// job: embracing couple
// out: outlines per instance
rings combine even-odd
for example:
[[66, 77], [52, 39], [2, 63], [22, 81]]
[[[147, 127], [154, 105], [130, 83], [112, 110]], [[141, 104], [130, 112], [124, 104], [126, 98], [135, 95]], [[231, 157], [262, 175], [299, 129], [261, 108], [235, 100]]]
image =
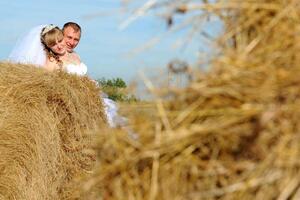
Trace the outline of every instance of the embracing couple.
[[86, 74], [87, 70], [86, 65], [81, 62], [80, 58], [74, 49], [78, 44], [80, 40], [81, 36], [81, 27], [77, 23], [69, 22], [65, 24], [62, 29], [57, 26], [51, 24], [49, 25], [42, 25], [35, 27], [24, 37], [19, 41], [9, 56], [9, 61], [17, 63], [32, 64], [46, 69], [52, 71], [59, 69], [63, 70], [69, 73], [74, 73], [78, 75], [82, 75]]
[[[61, 29], [57, 26], [51, 24], [49, 25], [42, 25], [35, 27], [20, 40], [17, 43], [10, 55], [8, 61], [16, 63], [30, 64], [44, 68], [49, 71], [62, 70], [66, 72], [81, 76], [87, 74], [87, 66], [81, 62], [80, 58], [76, 52], [74, 52], [74, 48], [78, 45], [81, 37], [81, 27], [77, 23], [71, 22], [67, 22]], [[121, 126], [125, 124], [126, 119], [118, 114], [118, 109], [116, 103], [106, 97], [102, 93], [102, 97], [108, 122], [111, 127]]]

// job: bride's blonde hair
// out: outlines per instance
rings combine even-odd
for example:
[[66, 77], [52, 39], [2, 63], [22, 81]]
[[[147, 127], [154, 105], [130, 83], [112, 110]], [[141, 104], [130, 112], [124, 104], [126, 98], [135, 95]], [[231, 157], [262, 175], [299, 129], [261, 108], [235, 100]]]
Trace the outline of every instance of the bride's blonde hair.
[[62, 61], [60, 60], [58, 55], [52, 51], [50, 47], [52, 47], [58, 42], [56, 41], [61, 42], [59, 41], [63, 40], [63, 34], [62, 30], [58, 27], [54, 27], [49, 30], [46, 30], [50, 28], [46, 26], [46, 27], [43, 28], [41, 32], [41, 41], [44, 46], [47, 56], [49, 59], [54, 58], [58, 65], [61, 66], [62, 66]]

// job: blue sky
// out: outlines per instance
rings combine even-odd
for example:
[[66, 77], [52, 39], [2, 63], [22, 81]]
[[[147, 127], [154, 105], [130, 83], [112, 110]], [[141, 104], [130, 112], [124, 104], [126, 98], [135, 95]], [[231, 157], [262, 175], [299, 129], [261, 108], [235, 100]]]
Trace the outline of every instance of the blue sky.
[[[103, 77], [107, 78], [120, 77], [128, 82], [135, 79], [138, 71], [154, 71], [158, 68], [163, 68], [172, 58], [179, 58], [187, 60], [191, 63], [196, 62], [198, 49], [202, 50], [207, 48], [206, 44], [192, 42], [185, 48], [174, 48], [174, 43], [178, 38], [183, 37], [184, 31], [169, 35], [156, 45], [148, 50], [137, 54], [134, 56], [128, 56], [133, 50], [141, 46], [153, 38], [166, 32], [166, 26], [165, 22], [157, 17], [153, 16], [144, 17], [134, 22], [124, 30], [119, 29], [120, 24], [129, 16], [120, 12], [120, 0], [63, 0], [59, 1], [39, 0], [0, 0], [0, 22], [1, 26], [0, 37], [0, 60], [5, 60], [13, 47], [17, 39], [33, 27], [40, 24], [52, 23], [61, 27], [66, 21], [74, 21], [80, 24], [83, 30], [82, 37], [79, 45], [76, 50], [80, 55], [83, 62], [87, 64], [89, 75], [93, 78], [99, 78]], [[209, 29], [213, 32], [218, 32], [220, 26], [217, 24], [212, 24]]]

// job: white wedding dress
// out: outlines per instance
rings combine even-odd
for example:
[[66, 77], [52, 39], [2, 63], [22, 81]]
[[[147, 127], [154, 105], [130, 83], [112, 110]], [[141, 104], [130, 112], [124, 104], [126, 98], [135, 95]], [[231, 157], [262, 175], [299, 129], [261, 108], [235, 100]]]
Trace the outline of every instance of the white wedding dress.
[[[112, 100], [107, 97], [107, 94], [103, 93], [101, 95], [102, 100], [103, 98], [105, 112], [107, 117], [108, 122], [110, 126], [111, 127], [124, 126], [126, 123], [127, 119], [123, 117], [118, 114], [118, 107], [115, 101]], [[86, 75], [87, 71], [87, 66], [82, 62], [79, 64], [68, 64], [64, 65], [64, 70], [69, 73], [71, 74], [75, 74], [81, 76]]]

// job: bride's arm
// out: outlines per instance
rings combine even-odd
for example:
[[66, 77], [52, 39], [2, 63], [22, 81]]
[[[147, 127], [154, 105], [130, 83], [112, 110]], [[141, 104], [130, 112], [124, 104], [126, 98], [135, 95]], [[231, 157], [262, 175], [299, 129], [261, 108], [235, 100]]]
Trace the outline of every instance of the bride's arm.
[[53, 71], [59, 68], [58, 63], [57, 65], [56, 61], [52, 61], [48, 59], [46, 60], [45, 69], [49, 71]]

